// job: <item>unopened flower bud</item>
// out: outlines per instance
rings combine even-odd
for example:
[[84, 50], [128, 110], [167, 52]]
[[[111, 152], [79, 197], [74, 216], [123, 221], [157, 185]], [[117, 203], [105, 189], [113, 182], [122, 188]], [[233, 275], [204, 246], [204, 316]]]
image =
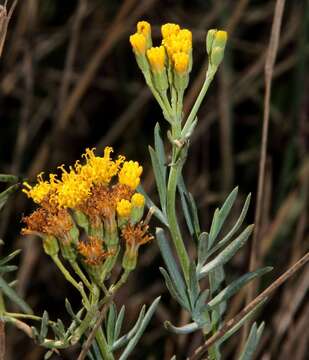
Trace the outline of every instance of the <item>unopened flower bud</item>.
[[212, 47], [214, 48], [219, 47], [223, 49], [225, 48], [227, 40], [227, 32], [225, 31], [220, 30], [216, 32], [213, 42]]
[[132, 209], [130, 220], [131, 223], [134, 224], [138, 223], [142, 218], [143, 217], [145, 202], [145, 198], [142, 194], [138, 193], [135, 193], [132, 197], [131, 199]]
[[217, 67], [219, 66], [223, 59], [224, 55], [224, 49], [219, 47], [216, 47], [212, 49], [211, 56], [211, 64]]
[[52, 257], [58, 254], [59, 250], [58, 240], [52, 235], [44, 235], [43, 238], [43, 247], [46, 254]]
[[117, 203], [116, 212], [117, 210], [118, 225], [120, 228], [122, 227], [129, 221], [132, 209], [132, 205], [129, 200], [122, 199]]
[[207, 54], [210, 55], [211, 53], [213, 43], [215, 36], [217, 32], [217, 30], [215, 29], [210, 29], [207, 34], [206, 39], [206, 46]]

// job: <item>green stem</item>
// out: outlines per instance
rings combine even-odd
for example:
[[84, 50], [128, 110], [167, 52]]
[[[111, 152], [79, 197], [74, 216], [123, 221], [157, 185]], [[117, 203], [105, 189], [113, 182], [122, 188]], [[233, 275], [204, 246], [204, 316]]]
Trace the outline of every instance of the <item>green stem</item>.
[[102, 328], [100, 327], [97, 332], [95, 337], [101, 353], [104, 360], [114, 360], [114, 356], [113, 356], [112, 352], [109, 351], [109, 347], [104, 334]]
[[62, 263], [58, 256], [59, 255], [53, 255], [52, 258], [56, 265], [62, 273], [67, 281], [71, 283], [80, 293], [82, 297], [84, 305], [88, 310], [90, 306], [88, 298], [85, 292], [82, 284], [77, 282], [71, 275], [69, 272]]
[[188, 117], [182, 132], [184, 134], [186, 133], [188, 129], [195, 119], [198, 111], [202, 102], [211, 83], [217, 70], [217, 69], [210, 65], [210, 66], [206, 74], [206, 76], [205, 81], [201, 90], [194, 104]]
[[181, 168], [181, 164], [173, 163], [178, 160], [176, 160], [176, 149], [173, 149], [174, 156], [173, 157], [173, 162], [170, 171], [169, 176], [167, 190], [167, 217], [172, 238], [175, 246], [186, 281], [188, 281], [189, 277], [189, 271], [190, 263], [189, 259], [182, 237], [177, 219], [175, 200], [176, 201], [177, 184]]
[[76, 261], [70, 261], [70, 264], [75, 272], [80, 278], [89, 290], [92, 291], [93, 289], [91, 284], [84, 273], [83, 273], [82, 269], [81, 269]]

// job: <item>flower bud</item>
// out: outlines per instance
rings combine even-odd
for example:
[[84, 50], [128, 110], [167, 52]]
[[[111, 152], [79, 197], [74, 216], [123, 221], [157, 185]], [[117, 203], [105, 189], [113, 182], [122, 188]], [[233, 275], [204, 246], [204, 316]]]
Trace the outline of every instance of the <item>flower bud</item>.
[[211, 56], [210, 61], [211, 59], [211, 64], [217, 67], [219, 66], [223, 59], [224, 55], [224, 49], [219, 47], [214, 47], [211, 53]]
[[132, 205], [129, 200], [121, 199], [117, 204], [116, 208], [118, 221], [118, 225], [120, 228], [122, 227], [129, 221], [132, 209]]
[[135, 193], [132, 197], [131, 199], [132, 209], [130, 220], [131, 223], [134, 224], [138, 223], [142, 218], [143, 217], [145, 202], [145, 198], [142, 194], [138, 193]]
[[141, 21], [137, 23], [137, 33], [144, 35], [144, 36], [146, 40], [146, 47], [148, 50], [151, 46], [152, 47], [151, 29], [151, 25], [148, 22], [144, 21]]
[[58, 240], [52, 235], [44, 235], [43, 238], [43, 247], [46, 254], [52, 257], [58, 254], [59, 250]]
[[223, 51], [226, 45], [227, 39], [227, 32], [225, 31], [220, 30], [216, 32], [213, 42], [212, 47], [214, 48], [219, 47], [223, 49]]
[[207, 54], [210, 56], [214, 39], [217, 32], [217, 30], [215, 29], [210, 29], [207, 34], [206, 39], [206, 46]]

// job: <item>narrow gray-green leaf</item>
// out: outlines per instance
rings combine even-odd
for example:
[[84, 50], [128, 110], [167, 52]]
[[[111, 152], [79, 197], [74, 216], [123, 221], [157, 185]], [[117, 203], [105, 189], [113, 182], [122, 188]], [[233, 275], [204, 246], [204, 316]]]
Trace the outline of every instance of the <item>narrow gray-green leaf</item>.
[[158, 192], [162, 209], [165, 209], [166, 205], [166, 182], [164, 178], [164, 174], [162, 172], [162, 168], [159, 161], [158, 157], [154, 149], [150, 146], [149, 145], [149, 150], [151, 158], [152, 165], [156, 182]]
[[191, 304], [191, 309], [193, 310], [195, 306], [196, 301], [200, 292], [200, 290], [197, 277], [196, 268], [194, 262], [191, 262], [189, 270], [189, 290], [188, 288], [190, 302]]
[[16, 184], [11, 186], [10, 187], [1, 193], [0, 194], [0, 212], [1, 210], [7, 201], [10, 196], [20, 187], [18, 186], [20, 185]]
[[203, 278], [206, 275], [212, 270], [218, 266], [223, 265], [229, 261], [235, 254], [246, 242], [251, 234], [253, 230], [254, 225], [250, 225], [231, 243], [220, 253], [211, 261], [202, 268], [199, 275], [199, 278]]
[[193, 322], [189, 324], [179, 327], [174, 326], [171, 322], [165, 320], [164, 325], [167, 330], [176, 334], [189, 334], [193, 332], [194, 332], [200, 328], [196, 322]]
[[7, 256], [1, 259], [0, 262], [0, 266], [1, 266], [7, 263], [17, 256], [20, 252], [22, 250], [18, 249]]
[[249, 360], [253, 359], [254, 355], [255, 352], [259, 342], [259, 340], [264, 328], [264, 323], [261, 324], [257, 330], [257, 326], [256, 321], [252, 326], [247, 341], [243, 350], [239, 357], [239, 360]]
[[162, 297], [157, 297], [148, 309], [145, 315], [139, 328], [124, 350], [119, 359], [120, 360], [124, 360], [128, 358], [128, 357], [134, 349], [144, 332], [154, 313], [158, 305], [161, 298]]
[[1, 276], [0, 278], [0, 288], [7, 297], [11, 300], [22, 310], [26, 313], [28, 314], [32, 314], [33, 313], [32, 310], [26, 302], [17, 294], [15, 290], [10, 287], [9, 286]]
[[171, 278], [173, 279], [174, 284], [182, 298], [186, 298], [186, 289], [184, 281], [173, 256], [171, 250], [164, 233], [163, 229], [157, 227], [156, 232], [156, 238], [163, 258], [166, 265]]
[[165, 150], [164, 145], [162, 140], [161, 131], [159, 123], [156, 123], [154, 130], [155, 152], [156, 151], [160, 165], [164, 180], [165, 179], [166, 180], [166, 162]]
[[115, 340], [117, 340], [120, 334], [124, 318], [125, 312], [125, 306], [123, 305], [118, 315], [115, 326], [115, 332], [114, 336]]
[[223, 239], [216, 244], [209, 252], [207, 256], [208, 257], [225, 245], [226, 243], [230, 241], [230, 240], [238, 230], [242, 224], [244, 220], [248, 210], [250, 203], [251, 198], [251, 194], [250, 193], [247, 197], [240, 215], [238, 219], [230, 231], [225, 235]]
[[117, 314], [116, 307], [114, 303], [112, 303], [111, 305], [110, 303], [107, 319], [107, 341], [109, 345], [112, 345], [114, 341], [114, 333], [116, 320]]
[[146, 308], [144, 304], [139, 314], [139, 316], [134, 326], [128, 333], [124, 335], [116, 341], [115, 342], [112, 347], [112, 351], [114, 351], [118, 349], [128, 343], [129, 340], [132, 339], [141, 325], [143, 319], [145, 314], [145, 310]]
[[14, 265], [3, 265], [5, 266], [0, 266], [0, 273], [5, 273], [14, 271], [18, 269], [18, 267]]
[[244, 286], [248, 283], [255, 278], [262, 276], [272, 270], [272, 267], [264, 267], [266, 268], [259, 269], [255, 271], [247, 273], [234, 281], [230, 284], [224, 289], [207, 304], [212, 307], [213, 307], [224, 301], [228, 300], [231, 297], [236, 293]]
[[212, 223], [209, 235], [209, 249], [213, 246], [216, 239], [226, 219], [229, 214], [232, 207], [236, 199], [238, 191], [238, 187], [235, 187], [232, 192], [228, 196], [220, 210], [217, 209], [214, 216], [214, 222]]
[[15, 183], [19, 181], [19, 177], [12, 175], [4, 174], [0, 174], [0, 182]]
[[223, 337], [218, 340], [217, 344], [221, 344], [223, 343], [227, 340], [233, 335], [243, 326], [245, 322], [253, 318], [256, 312], [266, 303], [267, 299], [266, 297], [263, 301], [262, 301], [253, 309], [236, 324], [228, 331], [225, 333]]
[[207, 258], [208, 246], [208, 236], [209, 236], [207, 232], [202, 232], [199, 237], [198, 240], [198, 264], [197, 269], [201, 268], [204, 264]]
[[170, 277], [168, 273], [164, 268], [160, 267], [159, 269], [165, 280], [165, 283], [168, 290], [174, 299], [187, 310], [190, 311], [191, 308], [187, 298], [183, 298], [177, 290], [176, 286], [175, 285]]
[[40, 336], [42, 340], [42, 341], [46, 338], [48, 330], [48, 323], [49, 319], [48, 312], [46, 311], [44, 311], [41, 323]]

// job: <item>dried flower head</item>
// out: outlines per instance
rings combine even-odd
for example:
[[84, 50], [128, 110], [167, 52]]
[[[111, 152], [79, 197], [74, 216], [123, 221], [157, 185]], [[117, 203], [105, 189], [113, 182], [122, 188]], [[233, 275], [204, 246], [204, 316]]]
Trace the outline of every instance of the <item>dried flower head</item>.
[[93, 237], [89, 237], [89, 241], [85, 242], [80, 241], [77, 248], [79, 253], [82, 255], [86, 264], [94, 266], [102, 264], [105, 259], [112, 254], [109, 252], [104, 251], [103, 247], [102, 246], [102, 242], [97, 238]]

